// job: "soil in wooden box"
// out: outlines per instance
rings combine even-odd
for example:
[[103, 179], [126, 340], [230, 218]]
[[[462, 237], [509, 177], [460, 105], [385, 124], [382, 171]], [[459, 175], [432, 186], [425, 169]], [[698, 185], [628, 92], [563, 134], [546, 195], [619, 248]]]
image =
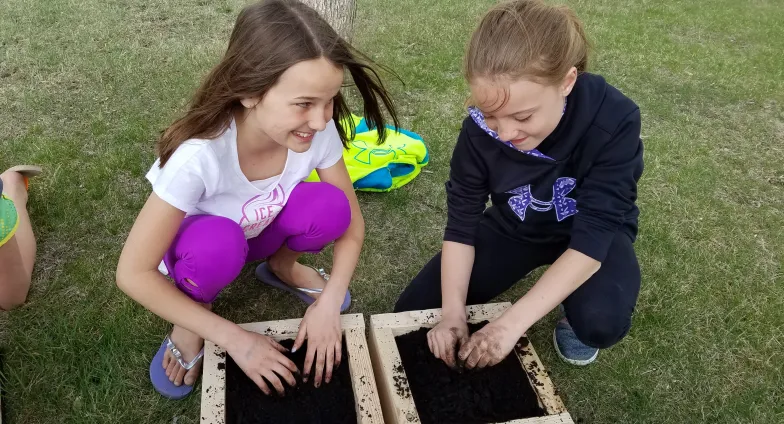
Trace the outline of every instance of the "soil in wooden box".
[[[501, 422], [524, 418], [544, 416], [546, 412], [539, 407], [537, 397], [514, 351], [504, 360], [495, 366], [478, 370], [466, 370], [461, 372], [449, 368], [442, 360], [435, 358], [429, 349], [426, 335], [430, 328], [424, 328], [396, 337], [396, 342], [418, 414], [423, 424], [448, 423], [472, 424]], [[481, 328], [487, 322], [480, 324], [468, 324], [471, 333]]]
[[[333, 376], [329, 384], [322, 383], [319, 388], [314, 388], [312, 376], [306, 384], [298, 378], [298, 385], [292, 388], [282, 379], [286, 392], [285, 397], [278, 396], [271, 385], [272, 395], [265, 395], [228, 355], [226, 363], [226, 416], [227, 424], [295, 423], [310, 424], [350, 424], [357, 424], [354, 396], [349, 368], [347, 344], [344, 338], [340, 366], [333, 370]], [[294, 354], [286, 354], [302, 372], [307, 348], [307, 342]], [[293, 340], [282, 340], [280, 344], [289, 349], [293, 346]]]

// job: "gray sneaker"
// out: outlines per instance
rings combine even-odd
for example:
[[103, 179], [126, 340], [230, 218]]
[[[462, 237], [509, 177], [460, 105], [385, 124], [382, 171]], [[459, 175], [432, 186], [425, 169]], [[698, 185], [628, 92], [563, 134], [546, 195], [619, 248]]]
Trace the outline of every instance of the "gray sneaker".
[[568, 321], [559, 320], [554, 330], [553, 340], [556, 351], [561, 359], [570, 364], [580, 366], [584, 366], [594, 362], [598, 355], [599, 349], [588, 346], [581, 342], [577, 337]]

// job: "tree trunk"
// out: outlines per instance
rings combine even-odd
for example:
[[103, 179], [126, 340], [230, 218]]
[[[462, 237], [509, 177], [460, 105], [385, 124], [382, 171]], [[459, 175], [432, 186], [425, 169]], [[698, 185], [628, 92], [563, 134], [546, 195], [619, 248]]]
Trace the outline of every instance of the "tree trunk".
[[300, 0], [304, 3], [315, 9], [336, 31], [342, 37], [349, 42], [353, 34], [353, 26], [356, 13], [356, 7], [355, 0]]

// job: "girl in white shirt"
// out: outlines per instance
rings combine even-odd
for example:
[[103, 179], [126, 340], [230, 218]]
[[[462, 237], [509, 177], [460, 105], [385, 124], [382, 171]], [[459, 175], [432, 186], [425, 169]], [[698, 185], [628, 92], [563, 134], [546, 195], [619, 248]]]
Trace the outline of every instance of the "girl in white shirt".
[[[130, 232], [118, 265], [117, 284], [124, 292], [151, 311], [175, 325], [150, 365], [150, 377], [157, 391], [169, 398], [178, 399], [190, 393], [200, 369], [204, 338], [223, 347], [264, 393], [285, 392], [283, 381], [295, 386], [296, 366], [281, 353], [286, 350], [266, 336], [247, 331], [210, 311], [210, 305], [220, 291], [237, 277], [245, 263], [266, 259], [257, 269], [257, 276], [265, 283], [294, 292], [310, 304], [300, 326], [293, 351], [309, 339], [302, 381], [312, 377], [316, 386], [331, 379], [332, 370], [342, 359], [339, 313], [350, 305], [348, 287], [364, 240], [364, 223], [341, 152], [347, 140], [353, 136], [335, 124], [351, 114], [340, 91], [347, 70], [364, 102], [365, 119], [383, 135], [386, 130], [380, 102], [398, 125], [394, 108], [376, 72], [312, 9], [296, 1], [268, 0], [244, 8], [237, 19], [225, 56], [202, 83], [184, 116], [173, 123], [163, 134], [157, 144], [158, 159], [146, 176], [154, 189]], [[304, 253], [315, 253], [335, 241], [331, 277], [298, 263], [296, 259]], [[303, 183], [315, 168], [321, 183]]]

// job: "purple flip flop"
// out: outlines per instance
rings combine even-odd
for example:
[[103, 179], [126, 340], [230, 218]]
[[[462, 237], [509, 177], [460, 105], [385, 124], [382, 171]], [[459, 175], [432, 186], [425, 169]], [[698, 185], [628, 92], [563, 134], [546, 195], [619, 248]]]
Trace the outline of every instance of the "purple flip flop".
[[183, 384], [177, 387], [166, 375], [166, 370], [162, 366], [162, 362], [167, 349], [171, 351], [182, 367], [189, 370], [194, 366], [203, 358], [203, 348], [198, 355], [189, 363], [185, 363], [179, 351], [167, 335], [158, 351], [152, 360], [149, 370], [151, 382], [158, 393], [167, 398], [174, 400], [178, 400], [183, 398], [190, 394], [193, 390], [193, 386]]
[[[255, 273], [257, 279], [266, 284], [293, 294], [309, 305], [313, 303], [316, 300], [307, 293], [320, 294], [323, 289], [293, 288], [286, 284], [271, 271], [265, 262], [257, 266]], [[347, 310], [351, 303], [351, 298], [350, 293], [347, 289], [345, 297], [340, 309], [340, 312]], [[330, 277], [322, 270], [317, 270], [326, 281]]]

